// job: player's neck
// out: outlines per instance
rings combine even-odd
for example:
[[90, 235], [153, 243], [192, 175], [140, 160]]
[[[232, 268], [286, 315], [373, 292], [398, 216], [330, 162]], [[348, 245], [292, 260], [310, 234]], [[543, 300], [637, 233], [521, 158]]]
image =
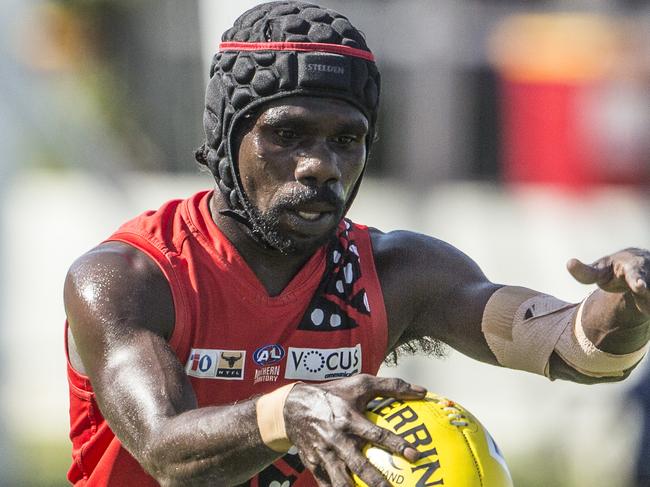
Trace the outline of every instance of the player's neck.
[[309, 252], [287, 255], [265, 246], [252, 237], [249, 230], [241, 223], [229, 216], [221, 214], [220, 210], [225, 209], [226, 205], [218, 190], [215, 190], [214, 196], [211, 198], [210, 209], [214, 222], [237, 250], [240, 255], [264, 286], [270, 296], [278, 296], [314, 253]]

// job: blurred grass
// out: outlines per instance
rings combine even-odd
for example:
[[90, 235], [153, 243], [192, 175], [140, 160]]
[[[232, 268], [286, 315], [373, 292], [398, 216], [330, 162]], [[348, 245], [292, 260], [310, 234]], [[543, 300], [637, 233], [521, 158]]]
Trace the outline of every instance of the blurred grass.
[[[28, 440], [22, 439], [16, 446], [16, 456], [17, 460], [13, 466], [12, 478], [4, 474], [0, 474], [0, 487], [12, 487], [16, 486], [35, 487], [70, 487], [65, 477], [70, 464], [70, 443], [66, 440], [60, 442], [37, 440], [32, 439]], [[581, 482], [577, 485], [568, 478], [569, 463], [551, 444], [546, 448], [541, 448], [508, 458], [508, 462], [513, 478], [514, 486], [519, 487], [585, 487]], [[617, 487], [622, 487], [629, 484], [625, 482]]]
[[581, 487], [576, 485], [567, 479], [566, 472], [569, 466], [567, 462], [558, 453], [550, 444], [548, 448], [540, 448], [512, 457], [507, 458], [513, 479], [514, 486], [519, 487]]
[[508, 455], [507, 460], [513, 479], [514, 487], [633, 487], [627, 471], [618, 471], [611, 475], [606, 475], [602, 477], [591, 475], [584, 479], [576, 472], [574, 462], [570, 456], [566, 456], [564, 449], [551, 442], [540, 442], [536, 447], [514, 455]]
[[16, 445], [16, 462], [13, 466], [14, 470], [11, 480], [2, 475], [0, 477], [0, 485], [4, 486], [47, 487], [69, 487], [70, 485], [66, 478], [67, 471], [71, 461], [71, 443], [66, 439], [59, 441], [47, 441], [35, 439], [20, 439]]

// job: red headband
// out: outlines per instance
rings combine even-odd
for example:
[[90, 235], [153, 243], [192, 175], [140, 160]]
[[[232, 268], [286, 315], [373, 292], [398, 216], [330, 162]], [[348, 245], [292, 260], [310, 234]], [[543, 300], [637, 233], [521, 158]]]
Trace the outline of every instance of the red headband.
[[245, 42], [222, 42], [219, 46], [219, 51], [256, 51], [267, 50], [290, 51], [321, 52], [326, 52], [360, 58], [371, 62], [375, 61], [374, 55], [368, 51], [343, 45], [324, 43], [296, 42], [255, 42], [251, 43]]

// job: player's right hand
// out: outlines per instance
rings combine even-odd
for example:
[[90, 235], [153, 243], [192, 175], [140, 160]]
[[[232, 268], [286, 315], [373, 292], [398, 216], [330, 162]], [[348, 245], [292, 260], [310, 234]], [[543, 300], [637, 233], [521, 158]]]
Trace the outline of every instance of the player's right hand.
[[421, 399], [427, 394], [425, 389], [394, 378], [381, 378], [362, 374], [318, 385], [300, 383], [295, 385], [286, 400], [284, 412], [287, 435], [290, 441], [295, 445], [304, 464], [313, 474], [320, 486], [333, 486], [354, 485], [350, 471], [358, 475], [368, 486], [390, 487], [389, 483], [361, 452], [362, 445], [369, 442], [401, 455], [410, 461], [416, 461], [420, 453], [401, 437], [370, 422], [363, 414], [368, 402], [378, 396], [393, 397], [404, 400]]
[[[639, 311], [646, 317], [650, 317], [650, 250], [634, 248], [629, 248], [601, 258], [591, 264], [586, 264], [575, 258], [570, 260], [567, 264], [567, 268], [574, 278], [584, 284], [596, 284], [606, 292], [615, 293], [629, 293]], [[632, 321], [633, 326], [639, 324]]]

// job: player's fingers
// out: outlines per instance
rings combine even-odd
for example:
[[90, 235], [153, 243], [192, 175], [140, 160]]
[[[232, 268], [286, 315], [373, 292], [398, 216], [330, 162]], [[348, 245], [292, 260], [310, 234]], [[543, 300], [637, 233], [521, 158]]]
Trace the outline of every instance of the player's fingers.
[[331, 483], [329, 478], [324, 468], [318, 460], [313, 457], [313, 455], [303, 454], [305, 453], [300, 452], [300, 457], [303, 463], [307, 469], [309, 469], [320, 487], [331, 487]]
[[647, 265], [643, 257], [634, 255], [631, 256], [627, 255], [625, 259], [620, 259], [615, 261], [612, 266], [612, 270], [614, 278], [604, 284], [598, 284], [602, 289], [609, 292], [617, 292], [619, 293], [630, 292], [638, 309], [646, 315], [650, 314], [650, 291], [648, 288], [649, 281], [648, 276]]
[[631, 265], [626, 267], [625, 272], [625, 280], [630, 290], [635, 294], [641, 295], [648, 291], [648, 285], [647, 278], [643, 270], [636, 267], [636, 266]]
[[368, 459], [355, 449], [348, 449], [345, 458], [346, 463], [350, 469], [354, 473], [369, 486], [376, 487], [391, 487], [391, 485], [383, 475], [370, 463]]
[[302, 457], [301, 456], [303, 465], [307, 467], [320, 487], [331, 487], [332, 484], [324, 468], [321, 464], [316, 461], [312, 460], [308, 460]]
[[347, 486], [352, 487], [354, 483], [347, 470], [345, 464], [337, 455], [333, 450], [319, 450], [319, 454], [330, 481], [332, 486]]
[[311, 471], [314, 477], [317, 482], [319, 487], [332, 487], [332, 484], [329, 479], [324, 468], [320, 465], [318, 465], [313, 469]]
[[608, 292], [621, 293], [631, 291], [633, 292], [638, 286], [638, 281], [640, 277], [639, 270], [634, 261], [628, 260], [615, 260], [611, 266], [611, 277], [607, 280], [604, 279], [598, 282], [599, 287]]
[[579, 282], [583, 284], [592, 284], [596, 283], [600, 284], [609, 281], [612, 276], [611, 266], [602, 259], [590, 265], [586, 264], [575, 258], [571, 258], [567, 263], [567, 269], [572, 276]]
[[378, 396], [394, 397], [400, 399], [421, 399], [425, 397], [427, 391], [424, 387], [417, 385], [411, 384], [401, 379], [397, 378], [379, 377], [368, 375], [364, 375], [358, 379], [360, 387], [362, 391], [361, 397], [366, 402]]
[[647, 281], [642, 278], [631, 277], [628, 281], [628, 284], [632, 292], [633, 297], [637, 307], [640, 311], [646, 315], [650, 315], [650, 289], [648, 289]]
[[411, 462], [416, 462], [420, 455], [418, 451], [408, 442], [401, 437], [386, 429], [380, 427], [370, 422], [364, 417], [359, 415], [358, 420], [352, 423], [352, 433], [361, 438], [376, 445], [380, 446], [389, 451], [398, 454], [402, 456]]
[[636, 304], [639, 310], [643, 313], [648, 316], [650, 316], [650, 296], [646, 295], [642, 297], [635, 297]]

